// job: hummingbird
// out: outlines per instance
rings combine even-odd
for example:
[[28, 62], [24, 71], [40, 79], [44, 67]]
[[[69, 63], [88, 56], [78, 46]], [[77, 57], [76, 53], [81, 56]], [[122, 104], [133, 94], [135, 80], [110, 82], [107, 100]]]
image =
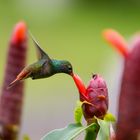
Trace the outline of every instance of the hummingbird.
[[8, 88], [10, 88], [19, 82], [28, 78], [32, 78], [33, 80], [36, 79], [46, 78], [58, 73], [63, 73], [73, 76], [73, 71], [72, 66], [70, 62], [66, 60], [63, 60], [51, 59], [48, 54], [44, 52], [44, 49], [43, 51], [38, 43], [31, 34], [30, 34], [36, 48], [38, 61], [25, 67], [17, 76], [16, 79], [9, 84]]

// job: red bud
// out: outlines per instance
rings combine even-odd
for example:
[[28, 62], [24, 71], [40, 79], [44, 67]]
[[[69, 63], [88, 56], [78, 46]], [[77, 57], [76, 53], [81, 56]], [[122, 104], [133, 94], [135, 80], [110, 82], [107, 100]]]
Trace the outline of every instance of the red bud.
[[103, 78], [98, 75], [93, 75], [93, 76], [87, 88], [87, 90], [85, 87], [82, 81], [78, 76], [79, 75], [74, 75], [73, 78], [79, 91], [80, 95], [80, 99], [82, 102], [86, 101], [82, 106], [84, 116], [87, 122], [90, 124], [94, 117], [95, 116], [99, 118], [103, 118], [107, 111], [108, 107], [108, 92], [106, 84]]
[[86, 93], [91, 104], [88, 104], [84, 103], [83, 106], [83, 111], [85, 118], [87, 121], [91, 120], [95, 116], [99, 118], [103, 118], [106, 113], [108, 109], [108, 92], [106, 84], [103, 78], [98, 75], [93, 75], [93, 76], [87, 88], [87, 93]]

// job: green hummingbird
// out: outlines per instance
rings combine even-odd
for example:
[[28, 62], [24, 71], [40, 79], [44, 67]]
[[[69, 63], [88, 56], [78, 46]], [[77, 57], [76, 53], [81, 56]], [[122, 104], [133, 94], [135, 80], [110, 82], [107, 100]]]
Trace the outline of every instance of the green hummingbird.
[[35, 46], [36, 46], [38, 61], [25, 67], [17, 76], [15, 80], [9, 84], [8, 88], [10, 88], [19, 82], [30, 77], [30, 78], [35, 79], [46, 78], [58, 73], [64, 73], [72, 76], [73, 74], [72, 66], [70, 62], [66, 60], [61, 60], [51, 59], [48, 55], [48, 54], [43, 51], [37, 42], [33, 37], [31, 34], [31, 37], [33, 41]]

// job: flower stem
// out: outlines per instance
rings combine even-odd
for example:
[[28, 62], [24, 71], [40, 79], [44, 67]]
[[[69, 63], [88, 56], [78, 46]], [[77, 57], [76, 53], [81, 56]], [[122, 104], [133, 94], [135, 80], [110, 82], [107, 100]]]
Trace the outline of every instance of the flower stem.
[[86, 130], [85, 140], [96, 140], [97, 135], [98, 131], [97, 127], [96, 129], [94, 128], [90, 128]]
[[91, 125], [93, 123], [97, 124], [95, 125], [97, 126], [93, 126], [89, 127], [86, 131], [85, 140], [96, 140], [97, 135], [99, 130], [99, 126], [95, 119], [91, 119], [93, 120], [89, 120], [87, 123], [87, 125]]

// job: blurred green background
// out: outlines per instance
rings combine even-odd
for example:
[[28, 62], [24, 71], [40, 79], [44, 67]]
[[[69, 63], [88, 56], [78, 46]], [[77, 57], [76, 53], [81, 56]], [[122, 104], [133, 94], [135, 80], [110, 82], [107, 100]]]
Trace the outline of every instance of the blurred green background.
[[[83, 80], [87, 84], [91, 77], [91, 73], [98, 73], [104, 77], [108, 84], [110, 101], [110, 106], [109, 110], [116, 115], [117, 101], [122, 69], [123, 69], [123, 58], [112, 49], [107, 46], [109, 46], [102, 38], [101, 34], [104, 29], [109, 28], [114, 28], [123, 34], [127, 39], [140, 29], [140, 4], [139, 0], [96, 0], [35, 0], [0, 0], [0, 85], [2, 85], [4, 70], [5, 66], [8, 42], [13, 28], [18, 21], [23, 20], [27, 23], [29, 29], [38, 41], [42, 47], [52, 58], [63, 59], [67, 59], [73, 64], [74, 70]], [[69, 123], [74, 121], [73, 116], [73, 110], [77, 99], [78, 101], [78, 92], [71, 78], [64, 74], [59, 74], [47, 79], [33, 81], [30, 79], [26, 80], [26, 88], [24, 106], [23, 111], [21, 135], [28, 133], [32, 140], [37, 140], [47, 132], [53, 129], [63, 127]], [[30, 38], [29, 41], [29, 47], [27, 64], [33, 63], [36, 59], [35, 49]]]

